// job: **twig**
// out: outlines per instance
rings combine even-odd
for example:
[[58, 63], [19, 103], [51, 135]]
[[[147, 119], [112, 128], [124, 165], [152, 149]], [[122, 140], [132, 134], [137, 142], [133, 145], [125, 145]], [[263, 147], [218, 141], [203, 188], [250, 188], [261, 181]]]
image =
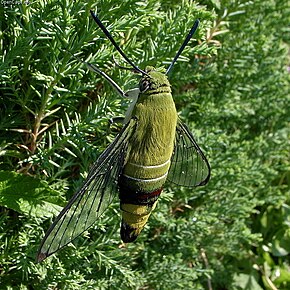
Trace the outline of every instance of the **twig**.
[[[204, 249], [202, 247], [201, 250], [201, 256], [207, 270], [208, 268], [209, 270], [209, 265], [207, 257]], [[212, 286], [211, 279], [209, 276], [207, 280], [208, 288], [209, 290], [213, 290]]]

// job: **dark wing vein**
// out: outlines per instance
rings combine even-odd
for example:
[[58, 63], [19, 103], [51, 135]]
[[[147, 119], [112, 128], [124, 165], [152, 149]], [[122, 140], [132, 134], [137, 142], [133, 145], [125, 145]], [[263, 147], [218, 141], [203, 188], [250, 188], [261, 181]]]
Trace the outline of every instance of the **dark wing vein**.
[[76, 238], [91, 226], [100, 216], [112, 201], [118, 191], [118, 178], [121, 172], [126, 154], [128, 141], [135, 128], [136, 123], [136, 119], [131, 119], [116, 138], [100, 156], [91, 169], [86, 180], [80, 189], [71, 199], [58, 216], [46, 234], [42, 242], [38, 253], [37, 260], [39, 262], [60, 249]]
[[176, 130], [176, 135], [175, 146], [171, 161], [171, 166], [169, 170], [168, 176], [168, 180], [174, 183], [182, 186], [193, 187], [203, 185], [207, 183], [210, 177], [210, 167], [209, 163], [201, 150], [194, 139], [191, 133], [185, 124], [178, 122]]

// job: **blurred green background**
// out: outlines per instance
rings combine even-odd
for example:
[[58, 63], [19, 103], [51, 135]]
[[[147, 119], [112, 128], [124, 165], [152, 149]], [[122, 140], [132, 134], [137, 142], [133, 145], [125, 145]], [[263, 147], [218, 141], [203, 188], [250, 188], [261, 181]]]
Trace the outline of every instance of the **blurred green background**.
[[[290, 249], [289, 136], [289, 2], [285, 0], [255, 1], [238, 0], [178, 1], [137, 1], [131, 0], [69, 1], [1, 1], [0, 8], [0, 222], [0, 289], [264, 289], [290, 289], [290, 275], [289, 256]], [[121, 65], [125, 63], [90, 17], [89, 9], [94, 10], [129, 57], [142, 69], [147, 65], [168, 66], [196, 18], [201, 19], [200, 27], [176, 64], [170, 76], [175, 102], [181, 118], [189, 127], [212, 165], [212, 178], [207, 186], [194, 189], [181, 188], [170, 184], [166, 186], [156, 209], [138, 240], [132, 244], [122, 244], [119, 235], [119, 207], [117, 199], [91, 229], [68, 246], [40, 264], [35, 264], [35, 257], [40, 241], [57, 213], [82, 183], [92, 163], [120, 131], [118, 126], [109, 127], [108, 118], [123, 115], [129, 103], [117, 96], [103, 79], [89, 71], [69, 54], [65, 49], [98, 66], [126, 90], [135, 87], [139, 78], [113, 65], [113, 55]]]

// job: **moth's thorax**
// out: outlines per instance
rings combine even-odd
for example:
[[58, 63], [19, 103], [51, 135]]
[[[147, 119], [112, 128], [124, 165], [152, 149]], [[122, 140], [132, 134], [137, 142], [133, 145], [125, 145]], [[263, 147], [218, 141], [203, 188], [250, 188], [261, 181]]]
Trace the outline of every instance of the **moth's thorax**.
[[131, 114], [137, 118], [137, 128], [130, 142], [130, 155], [128, 158], [128, 162], [135, 164], [139, 164], [147, 166], [153, 166], [162, 164], [167, 162], [172, 155], [175, 137], [175, 132], [177, 121], [177, 114], [174, 102], [171, 94], [170, 85], [165, 74], [151, 67], [147, 67], [145, 71], [149, 75], [144, 75], [140, 82], [140, 93]]

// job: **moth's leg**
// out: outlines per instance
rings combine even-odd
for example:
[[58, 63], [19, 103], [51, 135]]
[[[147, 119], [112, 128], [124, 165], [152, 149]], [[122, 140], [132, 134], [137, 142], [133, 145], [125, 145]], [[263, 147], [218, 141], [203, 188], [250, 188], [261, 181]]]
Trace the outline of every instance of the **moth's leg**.
[[126, 97], [134, 101], [136, 101], [140, 93], [140, 89], [137, 87], [138, 88], [134, 88], [129, 90], [125, 92], [125, 97]]
[[140, 91], [139, 87], [135, 88], [134, 88], [125, 92], [125, 97], [132, 100], [131, 104], [130, 105], [125, 114], [125, 117], [124, 124], [127, 124], [132, 116], [132, 112], [135, 106], [139, 96], [140, 92]]
[[126, 91], [124, 94], [125, 97], [132, 100], [132, 102], [129, 107], [127, 112], [126, 113], [126, 117], [121, 117], [121, 116], [110, 118], [109, 121], [107, 132], [107, 133], [111, 133], [111, 132], [113, 128], [116, 129], [116, 127], [118, 131], [120, 131], [122, 127], [117, 125], [118, 126], [112, 126], [115, 124], [126, 124], [131, 116], [131, 113], [135, 105], [137, 100], [140, 93], [140, 92], [139, 88], [133, 88], [133, 89]]
[[105, 133], [109, 134], [115, 131], [117, 131], [117, 133], [119, 133], [123, 126], [125, 117], [119, 116], [117, 117], [113, 117], [109, 119], [108, 120], [107, 132]]
[[109, 124], [112, 125], [115, 123], [123, 123], [123, 122], [125, 118], [121, 116], [117, 116], [119, 117], [113, 117], [109, 119]]

